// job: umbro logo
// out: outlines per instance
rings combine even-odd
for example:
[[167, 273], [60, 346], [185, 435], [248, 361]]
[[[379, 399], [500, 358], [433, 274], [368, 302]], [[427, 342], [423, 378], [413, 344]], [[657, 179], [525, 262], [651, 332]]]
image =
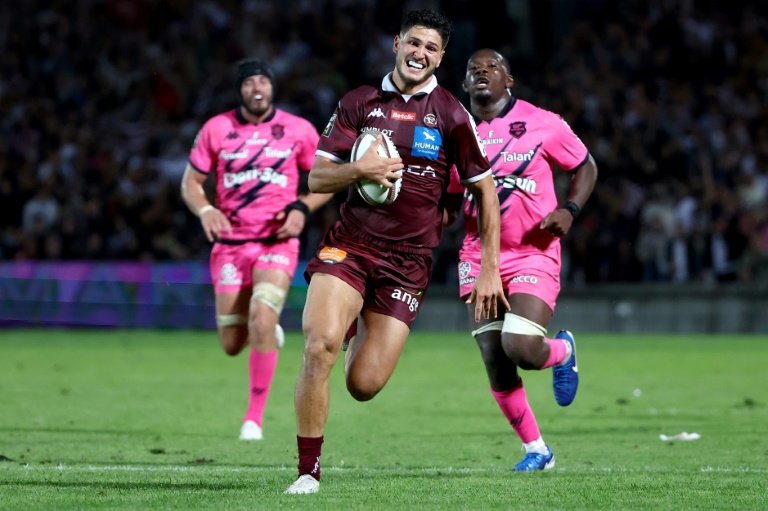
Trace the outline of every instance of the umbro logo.
[[382, 111], [381, 108], [375, 108], [374, 110], [369, 113], [367, 117], [385, 117], [385, 116]]

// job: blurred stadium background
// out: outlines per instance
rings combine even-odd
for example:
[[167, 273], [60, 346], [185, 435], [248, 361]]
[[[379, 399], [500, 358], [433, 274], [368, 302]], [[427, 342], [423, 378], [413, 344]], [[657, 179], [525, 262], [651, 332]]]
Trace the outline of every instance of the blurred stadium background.
[[[768, 1], [734, 2], [679, 0], [487, 0], [481, 3], [460, 0], [399, 2], [383, 0], [208, 0], [32, 0], [0, 5], [0, 274], [0, 326], [213, 327], [213, 300], [207, 266], [210, 246], [178, 195], [179, 183], [195, 133], [207, 118], [236, 105], [232, 71], [234, 62], [248, 56], [271, 59], [277, 75], [277, 106], [305, 117], [322, 130], [340, 95], [360, 84], [379, 81], [393, 66], [392, 39], [406, 10], [426, 6], [443, 10], [455, 21], [455, 32], [437, 78], [463, 100], [459, 86], [469, 54], [479, 47], [497, 47], [509, 58], [516, 80], [515, 95], [562, 114], [592, 151], [601, 173], [596, 190], [564, 244], [563, 292], [552, 328], [567, 326], [575, 331], [768, 332], [768, 78]], [[463, 331], [465, 314], [456, 297], [456, 266], [461, 224], [450, 227], [437, 251], [432, 287], [416, 329]], [[303, 237], [303, 257], [312, 253], [322, 233], [337, 218], [336, 202], [314, 216]], [[290, 329], [298, 329], [304, 290], [297, 278], [283, 322]], [[567, 176], [558, 176], [559, 190], [567, 189]]]

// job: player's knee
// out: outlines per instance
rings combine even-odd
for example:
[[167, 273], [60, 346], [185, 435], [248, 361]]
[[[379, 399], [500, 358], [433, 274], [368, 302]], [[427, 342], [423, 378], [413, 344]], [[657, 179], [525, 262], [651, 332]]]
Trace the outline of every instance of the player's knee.
[[330, 335], [321, 333], [311, 333], [306, 336], [306, 341], [304, 351], [304, 363], [310, 367], [321, 367], [325, 366], [330, 367], [332, 366], [339, 350], [341, 339], [334, 338]]
[[251, 338], [252, 345], [256, 347], [267, 343], [274, 338], [275, 332], [275, 321], [265, 315], [258, 315], [253, 313], [249, 316], [248, 327]]
[[356, 400], [362, 402], [371, 400], [380, 392], [384, 385], [374, 381], [370, 378], [368, 378], [364, 381], [354, 378], [350, 378], [348, 374], [346, 382], [347, 389], [350, 395]]
[[216, 318], [221, 345], [224, 352], [228, 355], [233, 356], [239, 354], [245, 345], [247, 340], [247, 324], [248, 318], [242, 315], [234, 314], [232, 315], [217, 315]]
[[543, 339], [546, 334], [546, 329], [540, 325], [526, 318], [510, 313], [506, 313], [502, 333], [502, 346], [507, 356], [521, 369], [536, 369], [540, 367], [539, 359], [543, 348]]

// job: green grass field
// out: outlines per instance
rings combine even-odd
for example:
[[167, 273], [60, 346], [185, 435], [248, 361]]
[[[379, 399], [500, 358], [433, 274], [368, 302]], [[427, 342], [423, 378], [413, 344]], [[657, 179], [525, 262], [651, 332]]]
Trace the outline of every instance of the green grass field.
[[[301, 359], [302, 341], [297, 333], [289, 333], [265, 415], [264, 442], [243, 442], [236, 439], [247, 396], [246, 356], [225, 357], [212, 331], [45, 331], [0, 331], [0, 509], [244, 509], [378, 510], [581, 509], [699, 509], [768, 510], [768, 338], [755, 336], [690, 336], [577, 334], [581, 388], [571, 407], [558, 408], [552, 395], [550, 371], [524, 373], [528, 394], [544, 437], [556, 454], [555, 470], [528, 474], [510, 473], [511, 466], [522, 458], [520, 444], [491, 397], [478, 351], [468, 334], [413, 334], [395, 374], [383, 392], [369, 403], [357, 403], [345, 392], [341, 362], [334, 368], [330, 419], [326, 428], [321, 494], [289, 497], [281, 493], [296, 477], [295, 423], [292, 394]], [[700, 441], [662, 442], [658, 435], [700, 432]]]

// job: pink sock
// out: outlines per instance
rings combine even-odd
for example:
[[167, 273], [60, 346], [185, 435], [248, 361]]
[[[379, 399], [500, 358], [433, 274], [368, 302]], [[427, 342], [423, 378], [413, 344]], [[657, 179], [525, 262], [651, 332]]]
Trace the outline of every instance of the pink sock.
[[567, 353], [567, 348], [566, 341], [561, 339], [551, 339], [545, 338], [544, 340], [550, 345], [550, 353], [547, 360], [541, 369], [545, 369], [551, 367], [564, 361]]
[[248, 408], [243, 421], [250, 420], [262, 427], [263, 413], [271, 386], [278, 358], [278, 349], [268, 353], [262, 353], [251, 349], [249, 359], [249, 370], [250, 390]]
[[504, 415], [507, 419], [523, 443], [528, 443], [539, 439], [541, 435], [534, 415], [527, 400], [527, 396], [521, 379], [518, 386], [510, 390], [499, 392], [490, 389]]

